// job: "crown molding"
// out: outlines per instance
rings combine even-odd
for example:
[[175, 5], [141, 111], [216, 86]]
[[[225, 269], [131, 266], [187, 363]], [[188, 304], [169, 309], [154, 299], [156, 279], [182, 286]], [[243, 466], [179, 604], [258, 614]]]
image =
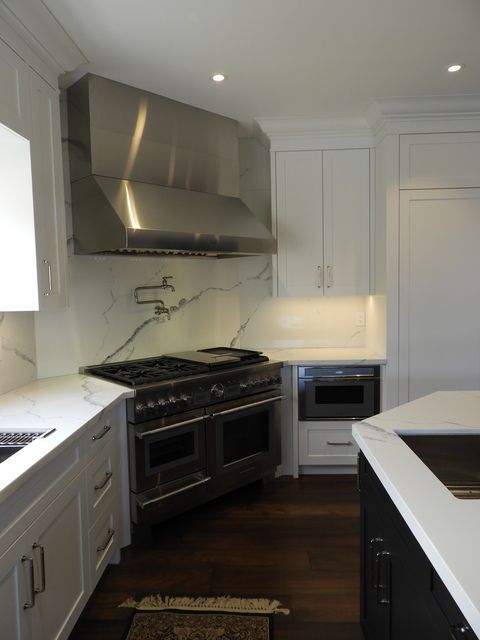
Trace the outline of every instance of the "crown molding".
[[475, 130], [480, 130], [480, 94], [457, 94], [448, 96], [442, 95], [420, 97], [422, 98], [409, 97], [390, 99], [377, 99], [372, 102], [365, 114], [376, 142], [382, 139], [385, 135], [392, 134], [421, 133], [430, 133], [450, 131], [455, 132]]
[[[71, 71], [88, 62], [85, 56], [49, 10], [42, 0], [0, 0], [0, 17], [9, 29], [13, 31], [21, 43], [15, 41], [15, 37], [7, 31], [6, 36], [7, 43], [21, 55], [29, 65], [36, 69], [42, 75], [54, 73], [56, 78], [61, 74]], [[5, 36], [5, 27], [1, 33]], [[51, 81], [51, 77], [46, 79]]]
[[367, 121], [363, 116], [349, 117], [324, 118], [312, 117], [292, 117], [288, 118], [274, 117], [255, 118], [256, 125], [262, 133], [270, 142], [271, 151], [317, 150], [315, 149], [337, 148], [370, 147], [373, 143], [373, 137]]

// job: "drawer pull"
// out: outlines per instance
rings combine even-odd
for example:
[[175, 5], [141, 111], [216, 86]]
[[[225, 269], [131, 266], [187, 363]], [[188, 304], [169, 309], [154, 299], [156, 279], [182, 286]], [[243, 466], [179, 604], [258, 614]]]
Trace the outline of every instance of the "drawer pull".
[[111, 427], [110, 425], [105, 425], [103, 428], [103, 430], [97, 434], [95, 434], [92, 436], [92, 440], [94, 441], [102, 439], [106, 434], [110, 431]]
[[33, 558], [25, 556], [21, 556], [21, 562], [29, 562], [29, 571], [30, 583], [29, 588], [30, 594], [30, 600], [23, 604], [23, 608], [26, 609], [34, 607], [35, 603], [35, 599], [34, 576], [34, 567]]
[[110, 471], [105, 473], [105, 477], [103, 481], [99, 484], [94, 485], [94, 489], [95, 491], [99, 491], [103, 489], [107, 484], [112, 477], [114, 473]]
[[346, 446], [352, 445], [352, 442], [350, 441], [327, 441], [327, 445]]
[[103, 552], [108, 546], [114, 535], [115, 531], [116, 530], [108, 528], [107, 537], [105, 543], [97, 547], [97, 553], [99, 552]]
[[45, 561], [45, 553], [44, 546], [38, 543], [34, 543], [32, 546], [32, 550], [40, 549], [40, 553], [41, 575], [41, 585], [39, 588], [35, 588], [35, 593], [41, 593], [45, 591], [46, 585]]

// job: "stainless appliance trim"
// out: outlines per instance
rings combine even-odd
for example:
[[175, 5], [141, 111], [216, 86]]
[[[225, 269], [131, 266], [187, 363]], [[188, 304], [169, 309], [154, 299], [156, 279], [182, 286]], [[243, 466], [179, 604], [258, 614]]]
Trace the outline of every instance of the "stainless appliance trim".
[[200, 416], [191, 419], [175, 423], [171, 425], [162, 427], [144, 432], [137, 432], [135, 436], [141, 440], [145, 437], [159, 433], [163, 433], [170, 430], [179, 428], [180, 427], [197, 422], [203, 421], [207, 418], [204, 416]]
[[239, 405], [233, 408], [224, 410], [219, 412], [215, 412], [209, 415], [210, 419], [214, 419], [218, 417], [234, 413], [237, 413], [242, 410], [247, 409], [258, 406], [271, 403], [285, 398], [285, 396], [281, 395], [275, 397], [244, 405]]
[[211, 477], [207, 477], [190, 484], [170, 492], [149, 500], [142, 501], [140, 496], [136, 496], [137, 502], [141, 509], [145, 508], [151, 504], [156, 503], [172, 496], [193, 488], [199, 485], [204, 484], [211, 480]]

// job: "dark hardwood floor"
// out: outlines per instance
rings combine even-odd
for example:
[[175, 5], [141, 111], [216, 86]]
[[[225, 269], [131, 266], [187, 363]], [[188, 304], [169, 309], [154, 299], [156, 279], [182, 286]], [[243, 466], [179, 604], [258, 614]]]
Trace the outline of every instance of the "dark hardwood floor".
[[71, 635], [70, 640], [122, 640], [132, 611], [117, 606], [127, 597], [159, 593], [163, 595], [208, 595], [257, 596], [279, 599], [291, 612], [289, 616], [275, 615], [275, 640], [362, 640], [359, 619], [359, 503], [355, 476], [303, 476], [298, 480], [279, 478], [265, 485], [252, 485], [174, 519], [156, 528], [153, 543], [145, 548], [128, 547], [122, 551], [122, 563], [108, 567]]

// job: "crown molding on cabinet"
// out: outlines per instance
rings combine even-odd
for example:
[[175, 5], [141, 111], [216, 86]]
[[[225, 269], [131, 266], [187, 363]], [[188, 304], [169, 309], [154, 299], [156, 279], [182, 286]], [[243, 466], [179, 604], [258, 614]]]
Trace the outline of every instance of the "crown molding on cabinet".
[[480, 130], [480, 94], [458, 94], [449, 96], [427, 96], [419, 98], [409, 97], [390, 99], [377, 99], [370, 105], [365, 114], [376, 144], [387, 134], [400, 134], [450, 132]]
[[322, 118], [310, 117], [292, 117], [288, 118], [274, 117], [255, 118], [256, 123], [264, 136], [269, 138], [271, 151], [284, 151], [307, 150], [352, 148], [356, 147], [363, 148], [373, 146], [373, 136], [366, 120], [362, 115], [357, 117]]
[[50, 83], [58, 86], [58, 75], [76, 69], [79, 65], [86, 64], [88, 60], [41, 0], [0, 0], [0, 36], [32, 67]]

